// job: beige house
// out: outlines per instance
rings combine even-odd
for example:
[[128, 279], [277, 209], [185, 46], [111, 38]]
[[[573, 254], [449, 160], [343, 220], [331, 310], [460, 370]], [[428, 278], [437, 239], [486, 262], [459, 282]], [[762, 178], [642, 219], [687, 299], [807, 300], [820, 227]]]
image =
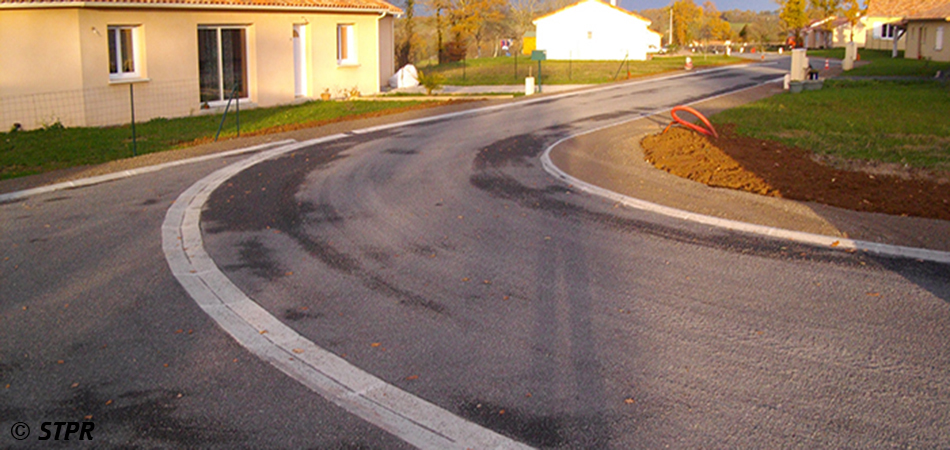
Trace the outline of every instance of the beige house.
[[825, 19], [817, 20], [809, 24], [803, 31], [804, 46], [809, 49], [826, 48], [841, 48], [846, 46], [848, 42], [854, 42], [859, 47], [864, 47], [866, 40], [866, 27], [863, 18], [852, 27], [846, 18], [842, 17], [831, 16]]
[[7, 131], [15, 122], [28, 129], [56, 122], [69, 126], [99, 126], [130, 122], [130, 95], [134, 93], [136, 121], [160, 117], [180, 117], [222, 108], [233, 94], [243, 107], [272, 106], [315, 97], [326, 91], [338, 96], [344, 92], [377, 93], [394, 72], [393, 19], [401, 10], [381, 0], [0, 0], [0, 130]]
[[946, 4], [908, 16], [903, 24], [906, 30], [906, 36], [907, 42], [906, 46], [905, 57], [911, 59], [931, 59], [935, 61], [950, 62], [950, 40], [947, 36], [950, 31], [950, 1]]
[[896, 58], [898, 51], [907, 49], [907, 39], [903, 38], [906, 30], [902, 23], [904, 19], [948, 4], [950, 0], [871, 0], [868, 5], [864, 22], [867, 28], [867, 32], [865, 48], [884, 50], [891, 50]]

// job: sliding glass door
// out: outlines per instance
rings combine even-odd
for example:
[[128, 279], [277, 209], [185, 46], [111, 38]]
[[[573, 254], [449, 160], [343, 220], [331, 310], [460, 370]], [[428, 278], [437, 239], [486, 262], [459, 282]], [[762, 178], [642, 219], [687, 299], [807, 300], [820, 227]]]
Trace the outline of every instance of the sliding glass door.
[[202, 103], [222, 101], [232, 98], [248, 98], [246, 29], [242, 27], [199, 27], [198, 34], [200, 99]]

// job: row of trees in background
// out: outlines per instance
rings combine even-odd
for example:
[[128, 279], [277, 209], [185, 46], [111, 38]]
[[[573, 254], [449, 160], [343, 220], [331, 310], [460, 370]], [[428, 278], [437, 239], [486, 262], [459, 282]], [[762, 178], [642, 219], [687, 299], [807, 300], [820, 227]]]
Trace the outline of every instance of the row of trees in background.
[[[504, 52], [501, 40], [511, 40], [513, 46], [507, 52], [520, 51], [521, 38], [526, 32], [534, 29], [532, 22], [537, 17], [572, 4], [575, 0], [404, 0], [403, 8], [406, 13], [396, 23], [397, 66], [435, 59], [440, 63], [459, 61], [470, 57], [496, 56]], [[799, 37], [803, 28], [812, 20], [833, 15], [843, 15], [856, 22], [862, 12], [857, 0], [776, 0], [780, 8], [775, 11], [760, 12], [733, 10], [720, 12], [712, 1], [707, 1], [700, 6], [692, 0], [674, 0], [669, 7], [636, 11], [640, 15], [652, 21], [651, 28], [663, 35], [665, 44], [680, 48], [698, 42], [732, 41], [757, 45], [782, 44], [790, 33]], [[416, 15], [418, 7], [426, 15]]]
[[[853, 42], [853, 30], [865, 11], [860, 5], [859, 0], [777, 0], [781, 8], [780, 16], [787, 30], [794, 35], [795, 41], [800, 46], [802, 42], [802, 30], [815, 20], [825, 19], [833, 16], [845, 18], [849, 24], [852, 31], [850, 38]], [[825, 30], [831, 31], [834, 26], [834, 21], [827, 21], [822, 25]]]

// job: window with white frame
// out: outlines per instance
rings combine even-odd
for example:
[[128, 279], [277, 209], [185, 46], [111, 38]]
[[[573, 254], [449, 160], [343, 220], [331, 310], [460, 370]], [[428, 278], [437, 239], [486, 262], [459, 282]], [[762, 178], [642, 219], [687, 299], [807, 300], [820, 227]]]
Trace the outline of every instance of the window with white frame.
[[109, 71], [111, 79], [118, 79], [135, 78], [139, 77], [139, 69], [140, 65], [138, 53], [138, 26], [108, 26], [107, 31], [107, 35], [109, 55]]
[[893, 24], [881, 24], [879, 27], [879, 38], [884, 39], [894, 39], [897, 33], [897, 26]]
[[337, 53], [339, 65], [353, 65], [357, 64], [357, 48], [354, 24], [338, 24], [337, 29]]
[[248, 97], [248, 59], [247, 55], [246, 28], [242, 26], [201, 26], [198, 30], [198, 44], [200, 101], [203, 103], [225, 101], [233, 96], [239, 99]]
[[935, 51], [943, 51], [944, 31], [944, 27], [939, 25], [936, 29], [935, 44]]

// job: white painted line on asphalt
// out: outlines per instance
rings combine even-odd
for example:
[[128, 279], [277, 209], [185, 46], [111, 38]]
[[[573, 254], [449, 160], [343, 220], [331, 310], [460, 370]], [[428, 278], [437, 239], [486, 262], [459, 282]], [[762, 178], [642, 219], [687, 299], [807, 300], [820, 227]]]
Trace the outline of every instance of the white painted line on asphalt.
[[[878, 243], [803, 232], [742, 222], [689, 212], [630, 197], [589, 183], [567, 174], [553, 163], [549, 153], [560, 144], [571, 139], [628, 123], [670, 110], [662, 109], [656, 111], [572, 135], [561, 139], [545, 149], [541, 156], [542, 166], [550, 175], [593, 195], [604, 197], [629, 207], [684, 220], [725, 229], [848, 251], [858, 250], [885, 256], [898, 257], [950, 264], [950, 252]], [[779, 78], [751, 87], [690, 103], [691, 105], [783, 80]]]
[[747, 63], [694, 71], [642, 80], [609, 84], [603, 86], [549, 95], [540, 95], [536, 97], [525, 98], [511, 103], [467, 110], [435, 116], [382, 125], [353, 131], [352, 134], [363, 134], [403, 127], [445, 120], [463, 116], [482, 113], [523, 106], [581, 95], [629, 87], [653, 82], [664, 81], [684, 77], [718, 72], [743, 67], [758, 63]]
[[[467, 448], [488, 449], [526, 449], [530, 447], [461, 418], [437, 406], [388, 384], [313, 343], [286, 326], [238, 289], [218, 268], [204, 250], [200, 227], [201, 210], [213, 191], [232, 176], [260, 162], [292, 151], [335, 140], [383, 130], [426, 123], [549, 100], [696, 74], [696, 72], [544, 97], [518, 102], [407, 121], [333, 135], [262, 152], [212, 173], [183, 192], [169, 209], [162, 227], [163, 250], [172, 273], [193, 299], [209, 316], [241, 345], [294, 379], [346, 410], [415, 446], [426, 449]], [[734, 66], [706, 71], [726, 70]]]
[[155, 165], [121, 171], [103, 175], [48, 185], [4, 194], [0, 194], [0, 203], [18, 200], [36, 195], [67, 189], [89, 186], [161, 170], [168, 168], [205, 161], [217, 158], [223, 158], [231, 156], [254, 152], [273, 147], [287, 145], [297, 141], [293, 140], [284, 140], [275, 142], [239, 149]]
[[[347, 132], [356, 135], [449, 119], [462, 116], [498, 110], [584, 94], [622, 88], [645, 83], [672, 79], [699, 74], [710, 73], [748, 66], [756, 63], [745, 63], [681, 73], [643, 80], [615, 83], [599, 87], [543, 96], [495, 106], [479, 108], [373, 127]], [[288, 145], [297, 141], [290, 139], [246, 148], [145, 167], [34, 188], [4, 194], [0, 194], [0, 204], [33, 196], [65, 189], [84, 187], [160, 170], [171, 167], [262, 150], [271, 147]]]
[[461, 418], [450, 412], [387, 383], [313, 343], [284, 324], [243, 293], [221, 272], [204, 249], [199, 222], [202, 208], [214, 190], [232, 176], [262, 161], [306, 147], [346, 137], [344, 133], [262, 152], [212, 173], [183, 192], [169, 209], [162, 227], [163, 250], [172, 273], [204, 312], [240, 344], [255, 355], [345, 410], [421, 449], [529, 449], [525, 445]]

